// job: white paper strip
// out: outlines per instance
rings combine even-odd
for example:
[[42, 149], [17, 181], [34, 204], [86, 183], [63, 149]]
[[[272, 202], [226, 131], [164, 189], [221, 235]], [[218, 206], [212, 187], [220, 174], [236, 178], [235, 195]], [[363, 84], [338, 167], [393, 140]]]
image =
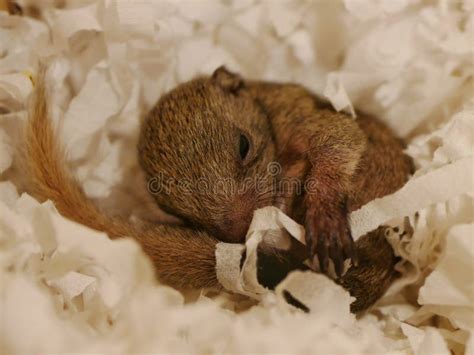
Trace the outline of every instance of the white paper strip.
[[[216, 271], [219, 282], [228, 290], [249, 296], [258, 299], [268, 291], [260, 285], [257, 279], [257, 248], [260, 242], [264, 239], [273, 246], [279, 248], [284, 249], [289, 246], [289, 235], [299, 241], [304, 243], [304, 228], [291, 219], [276, 207], [270, 206], [255, 211], [253, 219], [248, 231], [245, 245], [221, 243], [217, 244], [216, 257]], [[245, 249], [246, 256], [241, 268], [242, 256]], [[271, 230], [271, 238], [264, 237], [268, 235]]]
[[356, 239], [386, 222], [394, 218], [409, 215], [424, 207], [428, 206], [435, 203], [446, 201], [450, 198], [465, 193], [474, 194], [474, 185], [473, 174], [474, 158], [469, 157], [444, 166], [426, 174], [412, 179], [401, 189], [394, 194], [378, 199], [372, 201], [350, 215], [352, 235]]

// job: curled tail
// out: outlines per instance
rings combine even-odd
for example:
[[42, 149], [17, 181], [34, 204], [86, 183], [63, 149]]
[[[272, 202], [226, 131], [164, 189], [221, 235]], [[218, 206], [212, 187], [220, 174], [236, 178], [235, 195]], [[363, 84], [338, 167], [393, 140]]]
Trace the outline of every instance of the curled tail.
[[53, 201], [61, 214], [65, 217], [94, 229], [108, 233], [111, 238], [127, 235], [125, 226], [119, 227], [104, 215], [100, 213], [94, 203], [86, 197], [80, 185], [67, 169], [63, 150], [55, 135], [49, 115], [45, 82], [41, 76], [36, 86], [27, 126], [26, 138], [27, 163], [33, 182], [33, 187], [37, 196], [42, 199], [49, 199]]
[[67, 218], [91, 228], [108, 234], [110, 238], [131, 237], [138, 241], [144, 250], [151, 258], [156, 267], [159, 278], [164, 282], [177, 287], [193, 287], [197, 288], [218, 286], [215, 269], [215, 246], [217, 241], [206, 233], [196, 231], [183, 227], [162, 225], [140, 226], [113, 218], [102, 212], [98, 208], [85, 194], [79, 183], [67, 169], [64, 151], [57, 137], [49, 116], [48, 99], [43, 69], [38, 78], [29, 115], [26, 133], [26, 158], [35, 193], [38, 198], [45, 200], [52, 200], [60, 213]]

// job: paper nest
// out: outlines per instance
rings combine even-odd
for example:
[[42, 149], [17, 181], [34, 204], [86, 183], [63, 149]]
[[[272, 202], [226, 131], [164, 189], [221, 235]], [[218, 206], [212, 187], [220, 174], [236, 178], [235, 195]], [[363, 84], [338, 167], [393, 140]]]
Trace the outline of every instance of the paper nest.
[[[306, 1], [210, 1], [188, 2], [106, 0], [97, 2], [66, 1], [65, 9], [42, 8], [42, 20], [0, 14], [0, 261], [1, 265], [0, 350], [6, 354], [58, 352], [156, 352], [221, 353], [256, 352], [317, 353], [474, 353], [473, 177], [474, 107], [472, 99], [474, 3], [470, 1], [424, 3], [416, 0]], [[263, 230], [287, 228], [294, 237], [302, 238], [302, 228], [275, 209], [263, 209], [256, 215], [245, 247], [249, 253], [242, 271], [239, 267], [242, 246], [219, 245], [216, 253], [218, 277], [226, 288], [261, 300], [250, 308], [244, 299], [223, 294], [212, 298], [205, 293], [188, 303], [179, 292], [156, 283], [152, 266], [134, 240], [109, 240], [106, 236], [60, 217], [51, 203], [39, 204], [25, 192], [29, 188], [21, 172], [22, 129], [26, 118], [25, 109], [40, 58], [51, 57], [54, 80], [53, 119], [59, 122], [62, 141], [66, 142], [70, 163], [88, 195], [106, 206], [123, 206], [114, 212], [143, 217], [137, 199], [133, 177], [138, 175], [134, 146], [141, 117], [167, 89], [198, 74], [209, 73], [222, 63], [248, 77], [301, 83], [330, 99], [336, 109], [354, 113], [354, 106], [376, 114], [410, 143], [406, 151], [415, 159], [417, 171], [404, 188], [392, 195], [371, 202], [351, 215], [352, 232], [356, 238], [384, 223], [396, 228], [387, 237], [402, 260], [398, 266], [403, 275], [369, 313], [357, 319], [348, 311], [352, 300], [348, 293], [324, 276], [312, 273], [293, 273], [272, 293], [255, 283], [255, 260], [252, 256]], [[282, 291], [289, 290], [312, 311], [306, 314], [285, 303]]]

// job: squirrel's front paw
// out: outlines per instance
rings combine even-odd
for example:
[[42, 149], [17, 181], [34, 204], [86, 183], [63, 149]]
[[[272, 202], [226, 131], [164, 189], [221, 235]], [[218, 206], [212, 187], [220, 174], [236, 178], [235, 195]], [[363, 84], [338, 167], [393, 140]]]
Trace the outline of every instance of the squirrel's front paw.
[[318, 265], [321, 272], [327, 273], [329, 268], [329, 258], [333, 261], [335, 271], [338, 277], [341, 277], [344, 267], [344, 260], [350, 258], [353, 263], [357, 263], [355, 248], [349, 225], [348, 216], [345, 200], [327, 203], [315, 202], [309, 202], [307, 208], [305, 219], [306, 243], [309, 254], [310, 263], [312, 268], [316, 270]]

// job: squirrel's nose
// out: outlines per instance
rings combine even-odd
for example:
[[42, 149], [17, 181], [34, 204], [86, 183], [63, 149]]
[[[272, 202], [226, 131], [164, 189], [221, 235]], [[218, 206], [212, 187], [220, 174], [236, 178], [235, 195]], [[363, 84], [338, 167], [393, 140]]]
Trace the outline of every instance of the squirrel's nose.
[[219, 224], [217, 230], [218, 228], [219, 239], [231, 243], [243, 243], [244, 241], [253, 216], [254, 208], [254, 203], [252, 203], [252, 199], [245, 196], [238, 196], [229, 211]]
[[245, 242], [245, 239], [250, 222], [238, 220], [239, 221], [233, 221], [228, 223], [227, 228], [219, 228], [219, 235], [221, 240], [225, 242], [232, 243], [241, 243]]

